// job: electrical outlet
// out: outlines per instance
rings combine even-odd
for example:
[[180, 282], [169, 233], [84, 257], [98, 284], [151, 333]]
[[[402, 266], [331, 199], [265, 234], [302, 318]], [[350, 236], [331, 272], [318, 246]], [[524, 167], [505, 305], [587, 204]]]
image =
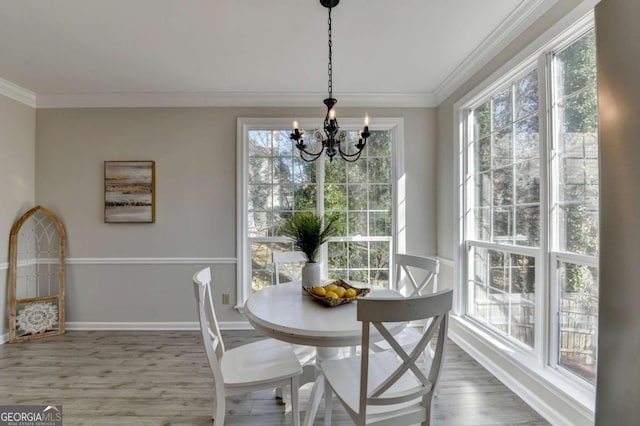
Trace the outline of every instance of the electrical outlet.
[[222, 304], [225, 305], [229, 305], [230, 303], [230, 295], [226, 293], [223, 293], [222, 296]]

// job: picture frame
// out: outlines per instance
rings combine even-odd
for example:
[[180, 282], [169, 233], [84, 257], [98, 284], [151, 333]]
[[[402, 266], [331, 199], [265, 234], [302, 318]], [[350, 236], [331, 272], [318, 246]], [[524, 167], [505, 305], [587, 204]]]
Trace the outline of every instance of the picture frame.
[[155, 161], [104, 161], [104, 223], [155, 223]]

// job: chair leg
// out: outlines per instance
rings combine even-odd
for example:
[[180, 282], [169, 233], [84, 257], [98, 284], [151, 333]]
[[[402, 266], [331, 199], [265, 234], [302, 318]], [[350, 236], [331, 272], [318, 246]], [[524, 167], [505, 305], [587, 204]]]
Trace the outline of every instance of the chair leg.
[[324, 393], [325, 381], [323, 376], [319, 375], [316, 379], [312, 388], [311, 393], [309, 399], [309, 405], [306, 412], [303, 424], [303, 426], [312, 426], [314, 422], [316, 416], [320, 401]]
[[223, 397], [219, 402], [217, 398], [214, 402], [213, 421], [213, 426], [223, 426], [225, 421], [226, 406], [226, 402]]
[[325, 402], [325, 407], [324, 426], [331, 426], [332, 408], [332, 390], [325, 378], [325, 398], [324, 404]]
[[420, 426], [429, 426], [430, 424], [431, 416], [432, 404], [432, 400], [436, 392], [432, 391], [431, 392], [424, 396], [423, 399], [423, 406], [425, 407], [426, 413], [426, 420], [420, 424], [422, 425]]
[[291, 378], [291, 395], [293, 423], [293, 426], [300, 426], [299, 400], [299, 376], [295, 376]]

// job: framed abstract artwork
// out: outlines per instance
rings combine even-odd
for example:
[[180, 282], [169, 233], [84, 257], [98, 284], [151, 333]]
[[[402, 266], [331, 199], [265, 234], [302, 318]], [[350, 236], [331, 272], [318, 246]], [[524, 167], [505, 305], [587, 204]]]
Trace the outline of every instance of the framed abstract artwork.
[[105, 223], [155, 223], [155, 161], [104, 161], [104, 189], [105, 199], [104, 219]]

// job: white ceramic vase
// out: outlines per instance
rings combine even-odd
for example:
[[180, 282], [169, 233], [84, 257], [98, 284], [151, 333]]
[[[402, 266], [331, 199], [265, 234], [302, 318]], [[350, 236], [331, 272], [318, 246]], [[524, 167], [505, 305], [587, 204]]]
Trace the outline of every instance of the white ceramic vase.
[[[307, 287], [312, 287], [316, 286], [320, 284], [320, 264], [313, 262], [308, 262], [302, 267], [301, 276], [301, 280], [302, 286]], [[305, 294], [304, 290], [301, 289], [302, 293]]]

